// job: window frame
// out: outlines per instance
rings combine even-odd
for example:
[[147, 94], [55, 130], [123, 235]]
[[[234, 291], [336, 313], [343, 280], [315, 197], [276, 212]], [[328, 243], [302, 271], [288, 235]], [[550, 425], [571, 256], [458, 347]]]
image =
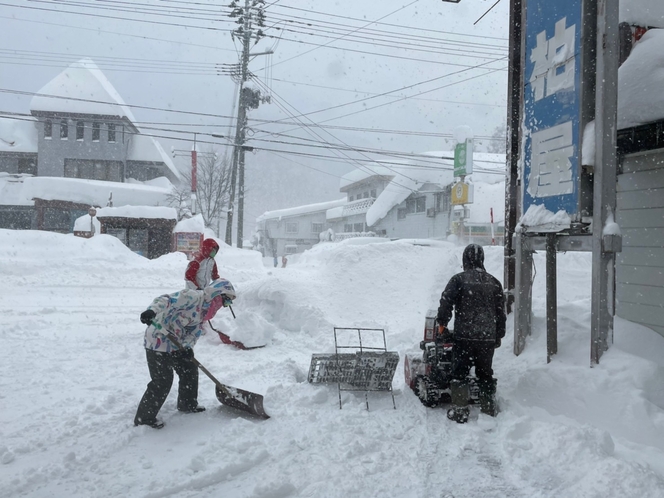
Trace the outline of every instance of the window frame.
[[111, 143], [116, 143], [116, 127], [115, 123], [107, 123], [107, 130], [108, 136], [107, 134], [108, 142]]
[[[324, 231], [324, 223], [318, 222], [312, 222], [311, 225], [311, 232], [317, 234], [318, 234]], [[318, 226], [320, 229], [315, 228]]]
[[76, 126], [76, 140], [79, 141], [83, 141], [84, 139], [84, 130], [85, 126], [83, 121], [77, 121]]
[[69, 129], [69, 125], [68, 120], [64, 119], [63, 118], [60, 122], [60, 139], [63, 140], [68, 140]]
[[[295, 234], [299, 233], [299, 222], [295, 221], [286, 221], [285, 224], [285, 233], [288, 234]], [[294, 229], [293, 231], [293, 227], [294, 225]]]
[[44, 138], [47, 139], [52, 139], [52, 124], [53, 124], [51, 119], [46, 119], [44, 122]]
[[101, 123], [99, 122], [93, 122], [92, 125], [92, 141], [94, 142], [98, 142], [100, 141], [101, 129]]

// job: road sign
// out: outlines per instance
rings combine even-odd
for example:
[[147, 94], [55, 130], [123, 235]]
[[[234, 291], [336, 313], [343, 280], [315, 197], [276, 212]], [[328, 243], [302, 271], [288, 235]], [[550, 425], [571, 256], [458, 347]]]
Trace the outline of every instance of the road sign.
[[472, 174], [473, 170], [473, 139], [468, 139], [463, 142], [456, 144], [454, 155], [454, 177], [466, 176]]
[[457, 182], [452, 188], [451, 205], [460, 205], [473, 203], [473, 185], [461, 182]]
[[563, 209], [573, 219], [578, 218], [579, 209], [580, 141], [581, 106], [581, 62], [582, 0], [527, 0], [526, 17], [524, 93], [524, 139], [525, 145], [523, 167], [524, 184], [522, 214], [532, 205], [544, 205], [546, 209], [555, 213]]

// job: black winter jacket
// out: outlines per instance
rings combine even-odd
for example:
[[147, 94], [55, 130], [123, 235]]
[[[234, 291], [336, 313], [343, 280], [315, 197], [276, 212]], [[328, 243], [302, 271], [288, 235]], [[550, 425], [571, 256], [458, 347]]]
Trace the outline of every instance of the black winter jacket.
[[502, 285], [497, 279], [485, 271], [481, 263], [478, 267], [468, 268], [464, 272], [454, 275], [450, 280], [441, 296], [437, 317], [438, 323], [446, 327], [455, 311], [454, 334], [455, 339], [461, 339], [496, 343], [505, 336], [506, 317], [504, 307], [504, 299]]

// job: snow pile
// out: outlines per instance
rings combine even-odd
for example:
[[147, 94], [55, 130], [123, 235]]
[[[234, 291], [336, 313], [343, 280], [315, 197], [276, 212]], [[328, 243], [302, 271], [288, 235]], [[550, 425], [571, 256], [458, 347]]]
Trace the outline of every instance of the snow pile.
[[177, 213], [175, 209], [171, 207], [159, 206], [122, 206], [120, 207], [104, 207], [97, 210], [96, 217], [123, 218], [137, 218], [160, 219], [166, 219], [177, 220]]
[[23, 117], [19, 119], [15, 119], [10, 117], [4, 117], [0, 116], [0, 151], [9, 152], [17, 152], [36, 153], [38, 148], [37, 137], [37, 131], [35, 126], [36, 120], [33, 118]]
[[280, 219], [284, 217], [317, 212], [326, 211], [333, 208], [340, 207], [347, 203], [347, 199], [343, 198], [338, 200], [300, 206], [278, 210], [270, 211], [264, 213], [256, 219], [256, 222], [260, 222], [269, 219]]
[[[237, 497], [470, 496], [661, 498], [664, 481], [664, 339], [648, 329], [617, 319], [614, 344], [595, 368], [589, 368], [591, 254], [572, 252], [559, 255], [559, 354], [546, 364], [545, 287], [539, 276], [533, 288], [533, 331], [521, 356], [512, 354], [513, 324], [508, 320], [508, 334], [494, 360], [501, 412], [495, 420], [472, 410], [470, 422], [463, 427], [447, 420], [444, 409], [425, 409], [405, 384], [401, 363], [393, 380], [396, 410], [388, 393], [369, 393], [367, 411], [364, 393], [342, 393], [340, 411], [337, 387], [307, 383], [311, 354], [334, 352], [333, 327], [376, 325], [386, 330], [387, 347], [399, 353], [418, 350], [426, 309], [434, 307], [447, 280], [461, 269], [461, 248], [441, 242], [427, 246], [401, 242], [320, 244], [284, 269], [267, 269], [245, 256], [259, 253], [224, 247], [217, 259], [221, 272], [238, 290], [235, 321], [227, 310], [220, 311], [212, 324], [236, 340], [242, 331], [268, 343], [264, 348], [245, 352], [223, 344], [210, 329], [196, 347], [196, 358], [222, 382], [263, 394], [270, 420], [256, 421], [219, 406], [212, 383], [201, 374], [198, 400], [209, 409], [202, 414], [186, 415], [176, 412], [176, 385], [160, 413], [167, 425], [160, 431], [131, 425], [136, 407], [149, 379], [142, 343], [144, 330], [137, 317], [155, 296], [181, 288], [187, 258], [175, 253], [151, 261], [134, 254], [112, 237], [100, 236], [89, 240], [57, 234], [0, 230], [0, 337], [8, 353], [0, 364], [0, 377], [5, 386], [0, 414], [0, 496], [44, 497], [165, 496]], [[486, 247], [486, 267], [493, 275], [502, 276], [503, 247]], [[534, 254], [537, 276], [544, 275], [544, 254]]]
[[557, 232], [569, 228], [571, 223], [571, 219], [567, 213], [563, 210], [553, 213], [547, 209], [542, 205], [531, 205], [519, 221], [516, 228], [517, 232], [522, 231], [545, 232]]
[[630, 55], [619, 69], [618, 114], [618, 130], [664, 119], [664, 69], [664, 29], [651, 29], [635, 45]]
[[184, 232], [203, 233], [205, 229], [204, 221], [202, 215], [198, 214], [190, 218], [181, 220], [176, 224], [176, 225], [173, 231], [176, 232]]

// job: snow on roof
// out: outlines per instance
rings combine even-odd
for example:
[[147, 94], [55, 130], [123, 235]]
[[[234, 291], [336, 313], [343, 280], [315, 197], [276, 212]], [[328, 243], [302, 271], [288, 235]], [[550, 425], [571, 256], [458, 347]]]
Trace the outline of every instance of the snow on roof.
[[655, 27], [664, 28], [664, 2], [661, 0], [620, 0], [619, 5], [619, 18], [621, 22], [628, 22], [629, 24], [646, 27]]
[[[431, 183], [442, 186], [453, 183], [453, 164], [448, 160], [441, 159], [441, 168], [419, 169], [413, 168], [417, 161], [413, 160], [401, 165], [389, 166], [393, 177], [391, 181], [368, 210], [366, 217], [366, 222], [370, 227], [386, 216], [389, 211], [401, 203], [413, 193], [418, 191], [426, 183]], [[505, 154], [473, 153], [474, 167], [476, 171], [472, 176], [474, 183], [498, 183], [504, 181], [505, 161]], [[433, 151], [423, 153], [423, 155], [440, 158], [454, 156], [452, 151]]]
[[32, 206], [35, 198], [47, 200], [59, 200], [105, 207], [111, 193], [114, 204], [118, 206], [130, 205], [137, 206], [163, 206], [168, 205], [171, 188], [163, 188], [139, 184], [132, 184], [70, 178], [50, 177], [25, 177], [0, 173], [0, 205], [17, 205]]
[[37, 153], [38, 145], [38, 139], [37, 130], [35, 126], [35, 119], [29, 117], [18, 119], [7, 117], [0, 117], [0, 151], [5, 152], [18, 152]]
[[137, 134], [132, 136], [128, 156], [128, 160], [136, 161], [155, 162], [163, 162], [175, 176], [178, 180], [182, 180], [182, 176], [175, 166], [170, 156], [164, 150], [160, 143], [152, 137]]
[[342, 206], [347, 203], [347, 199], [343, 198], [338, 200], [306, 205], [290, 208], [266, 212], [257, 218], [256, 221], [259, 222], [269, 219], [278, 219], [285, 217], [324, 211], [335, 207]]
[[374, 176], [384, 176], [393, 177], [395, 174], [393, 170], [387, 166], [369, 165], [371, 166], [366, 166], [360, 169], [356, 169], [342, 176], [340, 183], [340, 191], [343, 192], [346, 187], [353, 184]]
[[133, 123], [136, 121], [131, 111], [111, 83], [91, 59], [85, 58], [71, 65], [39, 90], [30, 102], [30, 111], [116, 116], [120, 118], [126, 118]]
[[163, 206], [121, 206], [119, 207], [103, 207], [97, 210], [96, 216], [99, 218], [109, 217], [120, 218], [134, 218], [167, 219], [177, 220], [177, 213], [175, 208]]
[[197, 214], [191, 218], [182, 220], [178, 222], [173, 231], [176, 232], [185, 232], [204, 233], [205, 229], [205, 226], [203, 218], [201, 214]]
[[618, 106], [618, 130], [664, 119], [664, 49], [664, 29], [650, 29], [635, 45], [630, 55], [619, 69]]

